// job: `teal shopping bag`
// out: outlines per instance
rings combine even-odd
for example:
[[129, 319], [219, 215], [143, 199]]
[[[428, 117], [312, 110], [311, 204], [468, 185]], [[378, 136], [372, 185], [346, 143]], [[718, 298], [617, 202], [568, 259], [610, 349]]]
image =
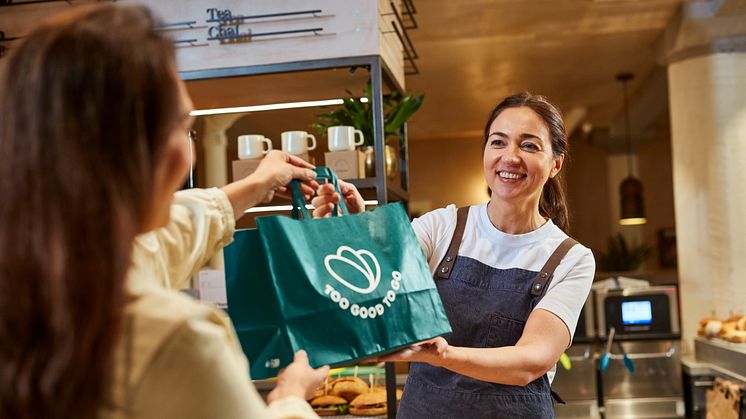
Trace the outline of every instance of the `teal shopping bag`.
[[[295, 350], [306, 349], [312, 366], [340, 365], [398, 349], [416, 342], [451, 332], [450, 327], [423, 253], [409, 223], [407, 215], [401, 204], [388, 204], [360, 214], [349, 215], [341, 202], [344, 215], [320, 219], [309, 218], [299, 187], [294, 184], [293, 217], [270, 216], [257, 219], [257, 228], [237, 231], [233, 243], [224, 249], [228, 310], [242, 346], [251, 363], [251, 376], [256, 379], [276, 376], [281, 369], [291, 362]], [[336, 177], [328, 168], [318, 168], [316, 172], [336, 185]]]

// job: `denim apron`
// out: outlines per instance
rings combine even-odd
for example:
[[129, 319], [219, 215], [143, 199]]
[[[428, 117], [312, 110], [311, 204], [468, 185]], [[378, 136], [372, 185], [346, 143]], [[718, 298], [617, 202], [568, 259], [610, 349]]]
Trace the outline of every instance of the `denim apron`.
[[[528, 317], [543, 296], [556, 266], [575, 241], [570, 238], [560, 245], [540, 272], [517, 269], [499, 270], [467, 257], [457, 256], [469, 208], [459, 208], [457, 228], [446, 256], [438, 267], [434, 278], [453, 331], [447, 338], [449, 345], [467, 347], [485, 348], [515, 345], [521, 336]], [[470, 378], [443, 368], [423, 363], [412, 363], [396, 418], [409, 419], [459, 418], [464, 419], [493, 418], [554, 418], [553, 402], [548, 378], [546, 374], [524, 387], [492, 383]]]

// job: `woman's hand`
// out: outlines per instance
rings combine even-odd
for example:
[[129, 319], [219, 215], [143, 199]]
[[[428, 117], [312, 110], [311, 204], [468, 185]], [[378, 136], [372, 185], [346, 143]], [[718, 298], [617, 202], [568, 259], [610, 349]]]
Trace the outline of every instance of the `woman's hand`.
[[295, 396], [307, 400], [320, 385], [324, 379], [328, 376], [329, 367], [327, 365], [317, 369], [311, 368], [305, 351], [301, 350], [295, 354], [294, 361], [281, 371], [278, 377], [278, 381], [275, 387], [269, 394], [267, 398], [268, 403], [290, 396]]
[[251, 175], [231, 183], [221, 188], [226, 194], [233, 208], [234, 216], [237, 219], [241, 218], [246, 210], [258, 204], [270, 202], [275, 195], [288, 196], [288, 184], [294, 179], [302, 180], [301, 188], [306, 200], [310, 199], [318, 185], [315, 181], [316, 173], [312, 170], [313, 166], [307, 162], [297, 157], [281, 151], [271, 150], [262, 160], [258, 167]]
[[[315, 208], [313, 212], [313, 217], [316, 218], [330, 217], [333, 210], [333, 206], [340, 201], [340, 196], [336, 193], [332, 184], [325, 184], [318, 187], [316, 192], [317, 196], [313, 198], [311, 203]], [[339, 180], [340, 191], [344, 197], [345, 202], [350, 213], [359, 213], [365, 210], [364, 200], [357, 189], [353, 184]]]
[[286, 197], [289, 197], [287, 186], [294, 178], [306, 182], [301, 184], [301, 189], [308, 200], [313, 194], [318, 185], [313, 180], [316, 176], [315, 172], [311, 170], [314, 166], [296, 156], [277, 150], [272, 150], [264, 157], [254, 173], [248, 176], [248, 179], [256, 179], [263, 189], [263, 195], [260, 202], [267, 203], [271, 201], [276, 194]]
[[432, 339], [415, 344], [403, 350], [378, 358], [377, 360], [386, 362], [390, 361], [423, 362], [437, 366], [441, 365], [446, 358], [449, 350], [449, 346], [446, 340], [440, 336]]

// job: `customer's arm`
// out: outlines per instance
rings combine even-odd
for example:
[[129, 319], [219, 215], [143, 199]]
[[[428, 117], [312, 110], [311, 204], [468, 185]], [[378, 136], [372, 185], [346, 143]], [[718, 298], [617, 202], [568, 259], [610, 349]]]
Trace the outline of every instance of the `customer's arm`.
[[[285, 186], [294, 178], [309, 182], [316, 174], [307, 168], [311, 165], [296, 157], [282, 152], [276, 151], [268, 154], [255, 172], [245, 178], [225, 186], [221, 189], [193, 189], [176, 192], [172, 206], [169, 224], [165, 227], [142, 235], [137, 238], [133, 258], [135, 266], [141, 265], [150, 272], [156, 271], [154, 281], [167, 288], [181, 288], [194, 273], [208, 262], [214, 254], [231, 242], [235, 227], [235, 220], [244, 214], [246, 209], [261, 202], [271, 200], [275, 193], [285, 193]], [[311, 187], [304, 185], [304, 192], [309, 195], [313, 192]]]
[[[235, 220], [241, 218], [246, 210], [259, 204], [270, 202], [276, 193], [285, 194], [287, 185], [294, 179], [309, 182], [316, 178], [315, 171], [309, 169], [314, 167], [296, 156], [279, 151], [270, 151], [262, 160], [256, 171], [247, 177], [229, 184], [222, 188], [232, 205]], [[304, 186], [304, 192], [309, 197], [315, 191], [311, 188]]]

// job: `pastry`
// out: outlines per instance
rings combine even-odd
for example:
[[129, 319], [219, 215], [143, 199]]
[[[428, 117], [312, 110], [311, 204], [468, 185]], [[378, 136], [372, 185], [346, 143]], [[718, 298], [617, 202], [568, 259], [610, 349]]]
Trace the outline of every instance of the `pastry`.
[[726, 340], [733, 343], [746, 343], [746, 331], [734, 330], [731, 331], [721, 336], [721, 337]]
[[711, 320], [706, 323], [703, 331], [705, 336], [710, 337], [714, 337], [719, 335], [723, 327], [723, 323], [718, 320]]
[[746, 331], [746, 317], [743, 317], [737, 321], [736, 324], [736, 329], [740, 331]]

